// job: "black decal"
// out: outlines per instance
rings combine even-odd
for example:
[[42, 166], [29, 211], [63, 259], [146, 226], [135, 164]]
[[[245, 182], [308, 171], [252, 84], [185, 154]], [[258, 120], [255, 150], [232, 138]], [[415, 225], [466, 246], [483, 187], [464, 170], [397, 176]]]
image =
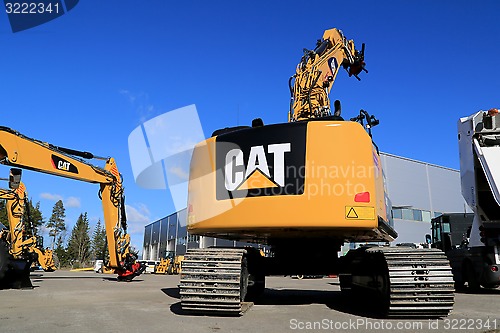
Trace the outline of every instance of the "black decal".
[[219, 135], [216, 139], [216, 200], [234, 198], [279, 195], [298, 195], [303, 194], [304, 188], [305, 164], [305, 151], [307, 122], [271, 125], [241, 130]]
[[58, 156], [54, 155], [51, 156], [52, 162], [52, 163], [55, 169], [72, 173], [78, 174], [78, 170], [77, 167], [70, 162]]

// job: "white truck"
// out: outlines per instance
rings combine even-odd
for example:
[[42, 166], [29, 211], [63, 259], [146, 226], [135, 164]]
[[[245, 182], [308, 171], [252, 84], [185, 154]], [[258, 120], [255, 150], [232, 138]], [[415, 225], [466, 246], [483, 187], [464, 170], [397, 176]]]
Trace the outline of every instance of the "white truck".
[[[498, 109], [491, 109], [487, 111], [480, 111], [468, 117], [461, 118], [458, 123], [458, 134], [460, 161], [460, 168], [462, 195], [474, 213], [472, 224], [460, 245], [456, 245], [451, 242], [451, 232], [444, 223], [440, 231], [442, 240], [436, 245], [446, 252], [452, 264], [456, 287], [463, 287], [467, 282], [469, 289], [478, 289], [482, 286], [488, 288], [495, 288], [500, 286], [500, 137], [500, 115]], [[453, 225], [453, 218], [449, 222]]]

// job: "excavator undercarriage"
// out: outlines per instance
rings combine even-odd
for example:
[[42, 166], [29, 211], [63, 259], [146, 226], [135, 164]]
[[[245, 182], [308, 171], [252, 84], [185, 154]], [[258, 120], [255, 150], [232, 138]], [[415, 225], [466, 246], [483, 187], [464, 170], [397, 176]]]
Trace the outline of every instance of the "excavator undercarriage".
[[[350, 252], [343, 258], [323, 256], [302, 261], [294, 255], [287, 257], [263, 257], [253, 248], [213, 248], [189, 250], [183, 262], [180, 284], [181, 303], [183, 310], [196, 313], [242, 315], [257, 297], [263, 293], [265, 288], [265, 276], [301, 274], [306, 275], [339, 275], [341, 292], [348, 297], [356, 295], [365, 302], [370, 301], [375, 306], [372, 310], [382, 316], [392, 318], [437, 318], [447, 316], [454, 306], [454, 281], [447, 258], [441, 251], [434, 249], [418, 249], [399, 247], [365, 246]], [[308, 263], [305, 265], [288, 265], [283, 263], [292, 261]]]

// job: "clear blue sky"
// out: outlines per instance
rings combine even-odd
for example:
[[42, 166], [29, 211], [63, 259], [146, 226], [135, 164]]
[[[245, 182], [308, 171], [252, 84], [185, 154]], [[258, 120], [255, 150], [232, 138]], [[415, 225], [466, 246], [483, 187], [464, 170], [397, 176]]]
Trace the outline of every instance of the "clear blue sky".
[[[133, 244], [141, 249], [143, 225], [174, 212], [173, 204], [166, 191], [140, 189], [134, 182], [128, 154], [127, 139], [131, 131], [145, 120], [186, 105], [196, 104], [206, 135], [221, 127], [250, 123], [253, 118], [260, 117], [267, 123], [286, 122], [289, 99], [287, 82], [302, 54], [302, 48], [312, 48], [325, 29], [337, 27], [359, 47], [365, 42], [368, 74], [363, 74], [361, 83], [340, 71], [330, 98], [342, 100], [344, 117], [355, 116], [361, 107], [380, 118], [380, 125], [374, 129], [374, 137], [382, 151], [458, 169], [456, 122], [459, 118], [483, 109], [499, 107], [500, 69], [497, 59], [500, 52], [500, 1], [425, 0], [385, 1], [166, 1], [83, 0], [65, 16], [29, 30], [12, 34], [6, 13], [0, 12], [0, 40], [2, 47], [0, 66], [0, 95], [1, 125], [13, 128], [28, 136], [58, 145], [115, 157], [124, 178]], [[23, 176], [30, 195], [36, 201], [40, 201], [45, 217], [49, 218], [56, 197], [67, 201], [67, 223], [70, 230], [81, 212], [88, 212], [93, 225], [102, 214], [97, 192], [98, 186], [26, 171]], [[9, 168], [3, 167], [0, 176], [5, 178]]]

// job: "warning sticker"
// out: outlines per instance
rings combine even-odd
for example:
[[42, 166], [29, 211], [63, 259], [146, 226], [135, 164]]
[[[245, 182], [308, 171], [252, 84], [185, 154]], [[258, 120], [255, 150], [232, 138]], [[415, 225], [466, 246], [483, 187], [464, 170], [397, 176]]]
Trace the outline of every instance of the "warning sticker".
[[346, 206], [345, 209], [345, 217], [348, 219], [355, 219], [370, 220], [374, 220], [375, 218], [375, 208], [373, 207], [351, 206]]

